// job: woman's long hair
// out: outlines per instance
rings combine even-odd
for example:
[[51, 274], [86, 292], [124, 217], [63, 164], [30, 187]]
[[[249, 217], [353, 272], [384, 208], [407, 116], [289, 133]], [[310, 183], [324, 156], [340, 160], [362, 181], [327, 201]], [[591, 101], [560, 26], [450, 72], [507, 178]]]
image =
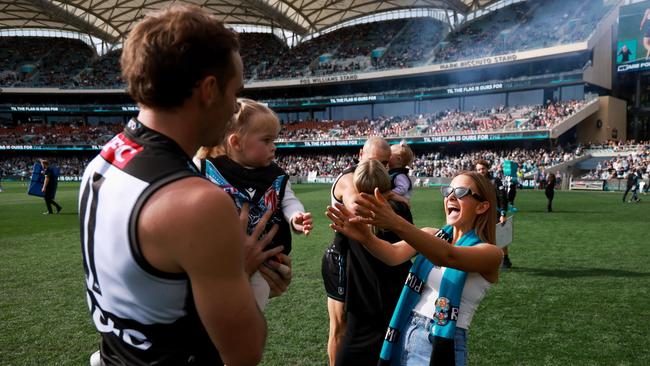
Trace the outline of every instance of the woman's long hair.
[[360, 163], [356, 168], [353, 175], [353, 183], [357, 191], [361, 193], [374, 194], [374, 189], [378, 188], [381, 193], [385, 193], [391, 190], [391, 181], [387, 169], [383, 164], [376, 160], [371, 159]]
[[490, 207], [483, 213], [477, 216], [475, 220], [474, 227], [476, 234], [483, 242], [487, 243], [496, 244], [496, 210], [497, 204], [496, 189], [492, 184], [490, 180], [477, 172], [471, 171], [462, 171], [455, 176], [464, 175], [473, 180], [478, 190], [476, 193], [485, 199], [489, 203]]
[[[391, 181], [386, 167], [379, 161], [371, 159], [361, 162], [356, 168], [353, 175], [353, 183], [356, 190], [360, 193], [365, 193], [373, 195], [375, 188], [379, 189], [380, 193], [384, 194], [391, 190]], [[381, 230], [373, 225], [371, 228], [373, 234], [378, 235]]]

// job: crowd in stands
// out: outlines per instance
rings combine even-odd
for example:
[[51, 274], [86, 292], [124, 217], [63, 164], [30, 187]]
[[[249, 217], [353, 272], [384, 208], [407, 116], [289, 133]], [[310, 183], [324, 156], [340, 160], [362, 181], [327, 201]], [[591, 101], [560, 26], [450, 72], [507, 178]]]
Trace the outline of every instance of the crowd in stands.
[[120, 64], [121, 50], [114, 50], [104, 55], [104, 56], [95, 58], [88, 67], [81, 72], [75, 79], [74, 77], [73, 85], [84, 88], [89, 87], [97, 88], [116, 89], [124, 87], [124, 83], [121, 78], [120, 71]]
[[50, 125], [39, 123], [28, 123], [10, 127], [0, 127], [0, 140], [3, 145], [101, 145], [108, 141], [110, 138], [123, 129], [123, 126], [118, 124], [98, 125], [85, 125], [81, 123], [58, 123]]
[[[588, 0], [576, 3], [562, 0], [543, 0], [536, 2], [522, 2], [513, 4], [461, 25], [455, 31], [448, 33], [448, 27], [431, 18], [417, 18], [390, 20], [355, 25], [339, 29], [305, 41], [290, 49], [278, 38], [272, 34], [244, 33], [240, 35], [242, 46], [240, 50], [245, 67], [246, 80], [262, 80], [280, 78], [294, 78], [345, 72], [346, 73], [379, 69], [411, 67], [428, 63], [442, 63], [471, 58], [477, 58], [585, 40], [612, 7], [601, 0]], [[60, 38], [18, 37], [0, 37], [0, 86], [27, 87], [52, 86], [56, 87], [123, 88], [124, 84], [119, 76], [119, 49], [98, 58], [90, 47], [79, 40]]]
[[19, 156], [17, 157], [0, 157], [0, 168], [4, 173], [4, 177], [18, 180], [27, 181], [30, 179], [34, 165], [41, 159], [45, 159], [49, 161], [51, 166], [59, 167], [61, 176], [78, 177], [82, 175], [86, 166], [94, 156], [87, 157], [77, 156], [66, 157], [58, 156], [41, 156], [35, 157]]
[[[368, 136], [397, 137], [410, 137], [465, 133], [476, 133], [494, 131], [515, 131], [539, 129], [549, 129], [581, 108], [587, 102], [583, 101], [565, 101], [549, 104], [545, 106], [501, 107], [469, 112], [449, 111], [432, 114], [412, 116], [379, 117], [374, 119], [346, 121], [301, 121], [283, 124], [277, 142], [316, 140], [324, 140], [364, 138]], [[87, 125], [80, 122], [73, 123], [27, 123], [10, 126], [0, 126], [0, 141], [6, 145], [101, 145], [124, 127], [119, 124], [109, 124]]]
[[495, 107], [482, 110], [463, 112], [456, 110], [414, 116], [392, 117], [380, 117], [372, 120], [366, 119], [358, 121], [299, 121], [283, 125], [278, 141], [343, 139], [377, 135], [382, 137], [425, 136], [458, 133], [472, 133], [505, 130], [528, 130], [549, 129], [561, 122], [578, 111], [587, 104], [587, 101], [570, 100], [553, 103], [542, 106]]
[[413, 67], [426, 61], [432, 54], [435, 47], [444, 37], [446, 28], [441, 22], [428, 18], [410, 20], [401, 33], [391, 42], [390, 46], [382, 56], [378, 57], [371, 57], [372, 64], [377, 69], [400, 68]]
[[542, 1], [518, 3], [480, 18], [448, 36], [444, 45], [437, 51], [432, 63], [448, 62], [457, 60], [505, 54], [539, 48], [543, 48], [586, 40], [598, 23], [612, 7], [601, 0], [589, 0], [576, 3], [562, 0], [542, 0]]
[[264, 72], [272, 66], [274, 60], [278, 55], [283, 54], [289, 51], [288, 46], [275, 36], [269, 33], [240, 33], [239, 35], [241, 46], [240, 53], [244, 66], [244, 79], [247, 80], [256, 76], [258, 72]]
[[[425, 152], [417, 155], [411, 166], [411, 176], [415, 179], [419, 177], [437, 177], [450, 178], [460, 170], [473, 170], [476, 160], [487, 159], [492, 165], [492, 174], [501, 174], [504, 161], [513, 161], [518, 164], [518, 176], [522, 179], [543, 180], [545, 170], [553, 166], [579, 158], [590, 151], [586, 146], [573, 146], [567, 145], [548, 149], [544, 148], [526, 149], [522, 148], [470, 150], [458, 153], [445, 154], [438, 151]], [[296, 152], [282, 149], [276, 152], [276, 162], [292, 176], [305, 177], [311, 175], [335, 177], [345, 169], [356, 164], [358, 156], [354, 153], [334, 154]], [[595, 170], [583, 175], [581, 179], [608, 179], [621, 178], [633, 168], [639, 169], [647, 180], [650, 169], [650, 142], [639, 143], [632, 141], [615, 144], [625, 151], [629, 147], [633, 146], [635, 152], [628, 155], [618, 155], [610, 160], [602, 161]], [[0, 157], [0, 168], [5, 172], [5, 176], [21, 179], [28, 179], [37, 157]], [[47, 158], [60, 168], [62, 175], [79, 176], [91, 157], [78, 156], [70, 157], [52, 156]]]
[[[433, 152], [417, 155], [411, 167], [411, 176], [416, 177], [442, 177], [449, 178], [459, 171], [464, 170], [473, 170], [477, 160], [486, 158], [492, 165], [493, 174], [498, 174], [502, 169], [503, 161], [509, 160], [517, 163], [523, 177], [535, 178], [547, 168], [577, 158], [580, 151], [574, 147], [567, 146], [554, 149], [525, 149], [517, 148], [506, 150], [478, 150], [452, 155], [443, 154], [439, 152]], [[353, 154], [297, 154], [283, 152], [277, 156], [277, 162], [291, 175], [306, 177], [310, 172], [315, 171], [317, 176], [336, 176], [345, 169], [355, 164], [357, 156]]]
[[26, 37], [0, 37], [0, 86], [29, 87], [62, 86], [72, 82], [72, 78], [83, 70], [91, 60], [94, 52], [88, 45], [79, 40], [62, 38]]
[[598, 180], [621, 179], [625, 178], [628, 172], [635, 168], [641, 171], [645, 180], [647, 180], [650, 173], [650, 141], [639, 142], [632, 140], [626, 142], [612, 141], [602, 144], [593, 144], [586, 146], [586, 150], [608, 150], [617, 155], [609, 159], [597, 163], [596, 168], [583, 175], [581, 179], [593, 179]]

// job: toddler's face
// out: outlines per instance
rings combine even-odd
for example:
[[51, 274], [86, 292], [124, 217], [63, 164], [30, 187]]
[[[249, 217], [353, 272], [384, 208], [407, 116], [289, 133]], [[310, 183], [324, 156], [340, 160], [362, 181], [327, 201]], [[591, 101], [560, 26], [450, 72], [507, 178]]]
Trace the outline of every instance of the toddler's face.
[[275, 152], [276, 148], [275, 143], [279, 132], [274, 129], [276, 128], [268, 128], [264, 129], [261, 129], [248, 133], [244, 139], [243, 154], [246, 165], [254, 167], [262, 167], [269, 166], [275, 157]]
[[402, 160], [400, 155], [392, 152], [388, 163], [388, 168], [390, 169], [397, 168], [401, 168], [402, 166]]

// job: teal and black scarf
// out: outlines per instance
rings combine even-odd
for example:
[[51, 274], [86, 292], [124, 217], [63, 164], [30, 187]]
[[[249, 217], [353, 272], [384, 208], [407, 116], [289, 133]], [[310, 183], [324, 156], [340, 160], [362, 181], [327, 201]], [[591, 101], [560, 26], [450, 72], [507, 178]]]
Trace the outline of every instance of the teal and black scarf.
[[[432, 346], [432, 353], [429, 365], [455, 365], [454, 336], [461, 298], [465, 283], [467, 273], [453, 268], [446, 268], [442, 277], [438, 298], [435, 303], [434, 321], [429, 336]], [[389, 325], [382, 348], [379, 362], [379, 366], [398, 364], [402, 351], [395, 346], [407, 325], [408, 319], [413, 309], [419, 300], [427, 278], [435, 265], [419, 253], [410, 271]], [[481, 241], [473, 230], [461, 237], [455, 245], [460, 246], [472, 246], [481, 242]], [[447, 225], [438, 232], [437, 236], [451, 241], [453, 228]]]

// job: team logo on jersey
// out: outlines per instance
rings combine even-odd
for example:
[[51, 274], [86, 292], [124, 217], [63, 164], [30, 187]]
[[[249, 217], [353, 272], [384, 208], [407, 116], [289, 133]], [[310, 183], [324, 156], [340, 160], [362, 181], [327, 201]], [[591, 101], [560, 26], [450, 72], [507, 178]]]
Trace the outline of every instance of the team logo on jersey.
[[272, 210], [270, 211], [275, 212], [277, 205], [278, 199], [278, 195], [274, 187], [270, 187], [265, 193], [264, 198], [264, 204], [267, 209], [268, 210]]
[[143, 147], [130, 140], [122, 133], [120, 133], [111, 139], [102, 149], [100, 154], [106, 161], [122, 170], [130, 160], [138, 153], [143, 150]]
[[435, 303], [435, 309], [434, 320], [438, 326], [444, 326], [448, 323], [450, 314], [451, 305], [448, 299], [444, 297], [439, 297]]

